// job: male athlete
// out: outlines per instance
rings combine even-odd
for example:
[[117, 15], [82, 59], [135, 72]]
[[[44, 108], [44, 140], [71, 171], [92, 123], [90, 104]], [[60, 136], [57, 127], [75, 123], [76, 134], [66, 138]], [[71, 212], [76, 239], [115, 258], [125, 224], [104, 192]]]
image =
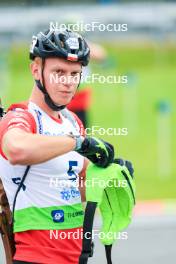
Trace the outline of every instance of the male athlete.
[[[12, 210], [16, 192], [27, 166], [30, 165], [28, 173], [16, 200], [14, 212], [14, 230], [16, 250], [13, 264], [37, 263], [48, 264], [77, 264], [81, 250], [82, 244], [81, 236], [75, 240], [72, 236], [67, 237], [67, 233], [80, 231], [83, 223], [83, 211], [81, 197], [84, 201], [84, 188], [80, 191], [77, 184], [80, 176], [84, 177], [89, 160], [100, 167], [107, 167], [114, 160], [114, 150], [110, 144], [99, 139], [86, 137], [83, 132], [83, 128], [77, 117], [66, 109], [67, 104], [71, 101], [77, 89], [81, 75], [82, 67], [87, 65], [89, 61], [89, 48], [85, 40], [79, 35], [70, 31], [47, 30], [34, 37], [30, 50], [30, 57], [32, 61], [30, 68], [35, 84], [28, 102], [12, 105], [0, 123], [0, 173], [10, 206]], [[51, 237], [51, 230], [57, 230], [58, 239]], [[60, 82], [51, 81], [51, 76], [59, 76]], [[65, 239], [59, 235], [64, 231]]]

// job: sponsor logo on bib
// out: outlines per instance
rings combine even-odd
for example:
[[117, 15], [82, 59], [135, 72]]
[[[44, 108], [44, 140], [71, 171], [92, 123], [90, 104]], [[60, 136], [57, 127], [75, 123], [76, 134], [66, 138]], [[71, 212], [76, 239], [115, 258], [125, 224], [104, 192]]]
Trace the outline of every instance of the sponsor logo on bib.
[[58, 223], [64, 222], [64, 211], [62, 210], [53, 210], [51, 213], [52, 219], [53, 217], [53, 222], [60, 222]]

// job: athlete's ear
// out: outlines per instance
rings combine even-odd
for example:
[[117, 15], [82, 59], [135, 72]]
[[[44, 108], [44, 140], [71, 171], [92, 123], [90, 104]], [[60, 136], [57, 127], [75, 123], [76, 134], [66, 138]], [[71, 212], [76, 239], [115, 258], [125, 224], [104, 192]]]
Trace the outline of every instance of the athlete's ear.
[[34, 60], [30, 65], [31, 72], [35, 80], [40, 80], [41, 78], [41, 59], [39, 58], [35, 58]]

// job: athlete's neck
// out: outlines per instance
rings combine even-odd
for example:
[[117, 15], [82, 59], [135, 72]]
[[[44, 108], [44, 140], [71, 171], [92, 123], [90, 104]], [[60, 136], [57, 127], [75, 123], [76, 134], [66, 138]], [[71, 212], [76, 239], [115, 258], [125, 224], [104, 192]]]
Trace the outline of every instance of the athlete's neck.
[[44, 96], [42, 92], [41, 92], [35, 85], [33, 89], [30, 97], [29, 100], [30, 101], [34, 103], [39, 107], [45, 112], [49, 115], [55, 118], [59, 118], [59, 112], [55, 111], [54, 111], [50, 108], [48, 106], [45, 102]]

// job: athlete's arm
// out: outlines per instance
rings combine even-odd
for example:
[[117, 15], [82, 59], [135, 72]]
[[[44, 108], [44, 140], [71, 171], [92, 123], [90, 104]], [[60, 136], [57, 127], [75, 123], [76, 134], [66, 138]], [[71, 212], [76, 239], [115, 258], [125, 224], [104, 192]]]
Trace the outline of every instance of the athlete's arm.
[[35, 119], [33, 117], [28, 111], [20, 110], [14, 111], [9, 111], [2, 120], [0, 124], [0, 151], [3, 156], [8, 159], [11, 164], [16, 165], [29, 165], [41, 163], [49, 160], [58, 156], [66, 153], [74, 149], [77, 141], [73, 138], [66, 136], [48, 136], [36, 134], [37, 131]]
[[76, 140], [70, 137], [66, 136], [48, 136], [37, 134], [33, 134], [25, 131], [19, 128], [12, 128], [6, 132], [2, 139], [2, 150], [5, 155], [11, 164], [16, 165], [18, 164], [23, 165], [29, 165], [36, 164], [44, 162], [73, 150], [74, 150], [76, 144]]
[[35, 121], [33, 117], [29, 112], [25, 111], [10, 111], [2, 120], [0, 126], [0, 151], [2, 155], [8, 159], [11, 164], [16, 165], [31, 165], [41, 163], [49, 160], [73, 150], [75, 150], [75, 146], [77, 152], [90, 160], [98, 166], [102, 167], [106, 167], [112, 162], [114, 155], [114, 150], [112, 145], [99, 139], [93, 138], [77, 138], [77, 139], [67, 136], [48, 136], [36, 134], [36, 126]]

